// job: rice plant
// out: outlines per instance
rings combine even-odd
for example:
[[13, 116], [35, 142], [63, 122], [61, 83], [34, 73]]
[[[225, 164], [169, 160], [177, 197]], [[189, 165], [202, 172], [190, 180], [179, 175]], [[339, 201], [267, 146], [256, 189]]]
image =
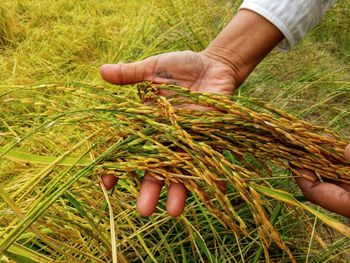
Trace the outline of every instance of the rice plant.
[[[103, 63], [140, 59], [156, 53], [184, 49], [201, 50], [220, 30], [231, 17], [240, 2], [224, 1], [83, 1], [76, 3], [69, 1], [19, 1], [5, 0], [3, 11], [7, 19], [0, 18], [1, 35], [0, 70], [0, 261], [37, 262], [109, 262], [113, 260], [123, 262], [240, 262], [279, 261], [343, 262], [348, 257], [349, 229], [346, 219], [329, 213], [307, 202], [293, 181], [293, 176], [304, 176], [295, 168], [306, 168], [317, 171], [319, 178], [349, 181], [348, 164], [342, 155], [349, 133], [349, 70], [346, 34], [333, 34], [331, 29], [341, 20], [340, 31], [346, 31], [348, 5], [342, 2], [332, 10], [324, 22], [294, 51], [287, 55], [274, 53], [262, 63], [231, 99], [209, 94], [191, 93], [181, 87], [167, 86], [179, 95], [165, 99], [157, 94], [157, 88], [148, 83], [135, 86], [118, 87], [102, 84], [97, 69]], [[168, 217], [165, 208], [166, 191], [162, 192], [156, 213], [148, 218], [139, 217], [135, 209], [135, 201], [145, 171], [166, 182], [183, 182], [191, 191], [184, 214], [177, 218]], [[216, 107], [218, 112], [195, 112], [180, 110], [173, 107], [184, 102]], [[100, 175], [119, 177], [118, 185], [106, 196], [100, 183]], [[339, 45], [329, 46], [323, 39], [340, 38]], [[221, 192], [218, 182], [227, 184], [227, 193]], [[142, 101], [151, 98], [153, 105], [144, 105]]]
[[[4, 228], [0, 245], [2, 252], [11, 257], [17, 252], [12, 246], [29, 230], [34, 234], [30, 239], [48, 254], [56, 259], [77, 259], [102, 261], [109, 257], [112, 247], [103, 225], [108, 226], [108, 216], [101, 217], [106, 208], [100, 195], [100, 204], [89, 204], [98, 211], [91, 211], [75, 197], [74, 184], [78, 181], [93, 175], [111, 174], [125, 179], [128, 183], [119, 191], [135, 199], [137, 191], [134, 186], [138, 184], [140, 174], [149, 173], [166, 182], [183, 182], [221, 226], [226, 231], [236, 238], [237, 246], [250, 246], [244, 259], [260, 257], [251, 252], [261, 247], [266, 259], [270, 259], [271, 241], [294, 262], [295, 257], [279, 232], [273, 225], [275, 209], [281, 210], [280, 204], [275, 205], [274, 200], [309, 212], [329, 226], [346, 236], [350, 236], [350, 228], [321, 212], [299, 201], [291, 194], [269, 184], [275, 173], [280, 174], [281, 167], [291, 170], [298, 175], [296, 168], [314, 169], [321, 178], [349, 182], [349, 175], [343, 153], [346, 144], [334, 135], [331, 139], [325, 135], [333, 132], [297, 119], [291, 115], [256, 100], [239, 97], [230, 100], [223, 96], [190, 92], [184, 88], [173, 86], [160, 87], [177, 92], [171, 99], [173, 104], [193, 103], [218, 108], [213, 112], [190, 112], [176, 109], [163, 97], [157, 96], [157, 87], [147, 83], [138, 86], [141, 100], [154, 99], [154, 105], [145, 105], [139, 101], [129, 99], [123, 95], [110, 93], [105, 89], [77, 83], [67, 84], [50, 84], [29, 87], [33, 94], [42, 89], [67, 91], [86, 99], [97, 98], [100, 102], [100, 107], [61, 110], [49, 115], [29, 133], [14, 141], [9, 141], [1, 150], [1, 155], [7, 159], [36, 164], [44, 164], [43, 169], [22, 183], [18, 182], [11, 195], [1, 188], [1, 196], [5, 202], [1, 209], [13, 209], [12, 213], [2, 213], [2, 222], [7, 222], [8, 226]], [[15, 150], [25, 146], [26, 142], [41, 139], [60, 126], [73, 126], [89, 134], [72, 148], [56, 157], [29, 155]], [[150, 260], [157, 261], [157, 257], [144, 242], [136, 224], [124, 212], [130, 200], [119, 200], [111, 203], [119, 214], [114, 219], [124, 218], [124, 222], [116, 222], [116, 239], [119, 246], [124, 242], [128, 243], [127, 234], [120, 231], [121, 225], [132, 229]], [[75, 240], [69, 235], [65, 241], [55, 235], [65, 232], [66, 224], [62, 224], [62, 220], [70, 222], [78, 233], [87, 231], [87, 237], [97, 251], [91, 251], [66, 244]], [[25, 103], [31, 107], [48, 105], [41, 102], [41, 98], [4, 100], [7, 104]], [[218, 186], [219, 181], [226, 181], [230, 195], [225, 195]], [[119, 251], [118, 258], [125, 260], [131, 258], [129, 253]], [[54, 206], [63, 206], [65, 211], [56, 214]], [[232, 202], [231, 196], [240, 200], [237, 208]], [[32, 118], [37, 119], [42, 113], [37, 110]], [[2, 97], [11, 98], [11, 92], [6, 92]], [[39, 222], [43, 215], [45, 219], [44, 227]], [[20, 120], [12, 120], [11, 127]], [[77, 225], [77, 216], [83, 222]], [[46, 235], [42, 234], [43, 228], [48, 231]]]

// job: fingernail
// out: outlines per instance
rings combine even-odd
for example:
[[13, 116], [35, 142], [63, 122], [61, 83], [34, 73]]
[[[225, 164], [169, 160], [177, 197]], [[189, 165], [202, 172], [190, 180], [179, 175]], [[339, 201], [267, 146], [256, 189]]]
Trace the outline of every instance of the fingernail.
[[103, 74], [106, 70], [108, 66], [108, 64], [103, 64], [105, 65], [100, 66], [100, 73]]
[[100, 68], [101, 72], [102, 71], [106, 70], [112, 66], [112, 64], [103, 64]]
[[350, 160], [350, 145], [349, 143], [345, 149], [345, 157], [349, 162]]

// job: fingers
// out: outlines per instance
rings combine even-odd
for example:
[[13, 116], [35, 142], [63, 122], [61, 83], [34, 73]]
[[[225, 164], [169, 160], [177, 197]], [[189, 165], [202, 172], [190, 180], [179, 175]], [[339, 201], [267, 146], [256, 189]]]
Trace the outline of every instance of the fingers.
[[183, 212], [185, 205], [187, 195], [188, 191], [184, 184], [180, 183], [171, 183], [168, 190], [167, 209], [168, 214], [171, 216], [175, 217], [179, 216]]
[[350, 161], [350, 144], [346, 146], [348, 147], [345, 148], [345, 156], [348, 161]]
[[[309, 201], [314, 203], [328, 210], [350, 218], [350, 192], [338, 185], [333, 183], [325, 182], [313, 182], [301, 177], [297, 177], [299, 178], [294, 178], [305, 196]], [[302, 169], [298, 169], [302, 173], [310, 176], [314, 176], [313, 172]]]
[[143, 81], [152, 81], [152, 76], [155, 60], [153, 57], [151, 57], [144, 60], [137, 62], [130, 63], [108, 64], [101, 66], [100, 71], [101, 77], [106, 81], [113, 84], [134, 84]]
[[[143, 216], [149, 216], [153, 214], [155, 210], [161, 191], [163, 185], [163, 181], [156, 178], [151, 175], [146, 173], [143, 179], [141, 187], [139, 196], [137, 200], [137, 209], [139, 213]], [[176, 217], [182, 214], [184, 210], [185, 205], [188, 191], [184, 184], [180, 183], [171, 183], [168, 190], [167, 207], [167, 211], [169, 216]], [[109, 190], [113, 188], [119, 179], [111, 174], [105, 174], [100, 177], [106, 189]], [[223, 193], [227, 192], [226, 191], [226, 186], [225, 182], [217, 182], [218, 186]]]
[[[161, 191], [163, 185], [163, 181], [159, 180], [148, 174], [147, 173], [144, 177], [139, 196], [137, 200], [137, 208], [139, 212], [142, 216], [149, 216], [153, 214], [155, 210]], [[179, 183], [171, 183], [168, 190], [167, 209], [168, 214], [175, 217], [180, 215], [183, 212], [187, 195], [187, 189], [183, 184]]]
[[103, 184], [107, 191], [108, 191], [114, 187], [118, 180], [118, 178], [112, 174], [103, 174], [102, 176], [101, 174], [101, 179], [103, 183]]
[[161, 191], [163, 183], [161, 180], [159, 180], [148, 174], [147, 173], [144, 177], [141, 187], [139, 196], [137, 200], [137, 209], [142, 216], [150, 216], [155, 211], [156, 207]]

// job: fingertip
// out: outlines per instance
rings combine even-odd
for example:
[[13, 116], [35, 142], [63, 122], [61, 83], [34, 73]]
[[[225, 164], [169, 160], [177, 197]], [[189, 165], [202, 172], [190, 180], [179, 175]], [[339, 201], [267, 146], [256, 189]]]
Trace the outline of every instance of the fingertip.
[[142, 217], [146, 217], [150, 216], [155, 212], [156, 208], [156, 204], [158, 200], [158, 198], [154, 201], [144, 194], [143, 195], [140, 191], [140, 194], [138, 198], [137, 197], [136, 208], [138, 212]]
[[105, 70], [109, 68], [112, 64], [104, 64], [100, 66], [100, 71], [101, 73]]
[[141, 201], [138, 201], [141, 199], [137, 199], [137, 202], [136, 207], [138, 212], [142, 217], [146, 217], [151, 216], [154, 212], [156, 207], [152, 208], [150, 208]]
[[349, 162], [350, 160], [350, 144], [348, 144], [345, 149], [345, 157]]
[[303, 177], [296, 177], [294, 178], [296, 182], [299, 186], [303, 192], [305, 191], [309, 191], [307, 190], [311, 188], [315, 185], [315, 182], [313, 182]]
[[119, 82], [119, 76], [117, 66], [116, 64], [105, 64], [100, 67], [100, 74], [102, 78], [106, 81], [110, 83], [115, 84]]
[[173, 217], [177, 217], [181, 215], [183, 213], [187, 196], [188, 191], [186, 187], [181, 183], [171, 183], [168, 190], [167, 208], [167, 212], [169, 216]]
[[114, 84], [126, 85], [127, 84], [135, 84], [139, 82], [147, 80], [148, 81], [152, 81], [153, 77], [154, 64], [155, 62], [154, 58], [151, 57], [141, 61], [129, 63], [107, 64], [101, 66], [100, 71], [101, 77], [108, 82]]
[[139, 197], [137, 199], [136, 207], [141, 216], [147, 217], [148, 216], [152, 215], [156, 209], [156, 206], [161, 192], [162, 186], [162, 181], [159, 180], [151, 176], [146, 174], [143, 180], [143, 182], [141, 186]]
[[118, 178], [112, 174], [103, 174], [102, 176], [101, 174], [101, 179], [104, 186], [107, 191], [111, 190], [115, 185], [118, 181]]
[[106, 74], [106, 70], [107, 71], [110, 69], [111, 65], [112, 64], [102, 64], [104, 65], [100, 66], [100, 72], [101, 76], [105, 75]]
[[184, 207], [181, 209], [171, 210], [167, 210], [167, 212], [170, 217], [174, 217], [175, 218], [179, 216], [183, 213], [184, 209]]

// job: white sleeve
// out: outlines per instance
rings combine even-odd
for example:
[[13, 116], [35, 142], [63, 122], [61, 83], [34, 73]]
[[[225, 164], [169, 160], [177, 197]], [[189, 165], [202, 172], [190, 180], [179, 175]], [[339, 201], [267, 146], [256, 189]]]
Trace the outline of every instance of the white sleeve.
[[281, 31], [285, 37], [276, 48], [282, 51], [287, 51], [294, 47], [305, 35], [310, 30], [316, 25], [318, 24], [324, 14], [337, 0], [244, 0], [239, 9], [247, 9], [257, 13], [267, 19]]

